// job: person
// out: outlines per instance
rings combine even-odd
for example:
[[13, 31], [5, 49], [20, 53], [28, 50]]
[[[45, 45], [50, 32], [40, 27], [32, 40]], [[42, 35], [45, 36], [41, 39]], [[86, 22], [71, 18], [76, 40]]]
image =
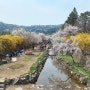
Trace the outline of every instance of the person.
[[8, 63], [9, 62], [11, 61], [11, 57], [10, 53], [6, 55], [6, 59]]

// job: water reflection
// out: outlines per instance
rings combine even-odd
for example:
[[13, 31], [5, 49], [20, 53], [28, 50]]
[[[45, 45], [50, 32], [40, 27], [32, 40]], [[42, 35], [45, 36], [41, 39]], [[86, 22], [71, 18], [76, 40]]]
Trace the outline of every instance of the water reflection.
[[62, 66], [59, 62], [55, 57], [56, 56], [53, 56], [51, 57], [52, 63], [55, 67], [56, 68], [57, 68], [59, 72], [66, 74], [63, 70], [65, 70], [65, 66]]
[[[68, 88], [66, 87], [70, 88], [73, 87], [73, 90], [74, 90], [74, 87], [79, 84], [75, 83], [77, 82], [73, 82], [75, 81], [71, 79], [69, 75], [65, 72], [65, 69], [63, 65], [62, 67], [58, 61], [57, 61], [56, 57], [49, 57], [47, 60], [43, 69], [42, 72], [41, 72], [37, 82], [36, 85], [43, 85], [47, 87], [49, 85], [54, 85], [54, 89], [51, 90], [60, 90], [60, 88], [64, 89], [62, 88]], [[48, 90], [50, 89], [45, 89]]]

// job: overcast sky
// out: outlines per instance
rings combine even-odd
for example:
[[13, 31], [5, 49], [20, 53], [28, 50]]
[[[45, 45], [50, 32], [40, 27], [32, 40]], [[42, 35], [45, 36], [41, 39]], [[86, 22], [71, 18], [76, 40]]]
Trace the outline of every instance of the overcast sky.
[[56, 24], [60, 24], [64, 23], [64, 22], [68, 16], [71, 11], [72, 11], [75, 6], [77, 10], [80, 15], [81, 12], [90, 11], [90, 0], [0, 0], [0, 21], [11, 24], [26, 25], [44, 25], [51, 24], [55, 25]]

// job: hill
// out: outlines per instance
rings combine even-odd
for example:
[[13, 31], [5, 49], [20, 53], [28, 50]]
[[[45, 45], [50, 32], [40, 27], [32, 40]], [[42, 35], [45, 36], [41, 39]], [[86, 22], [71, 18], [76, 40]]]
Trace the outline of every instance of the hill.
[[0, 33], [5, 32], [9, 32], [16, 29], [21, 29], [21, 28], [27, 31], [31, 31], [39, 33], [40, 31], [40, 33], [51, 34], [57, 31], [61, 28], [62, 24], [58, 25], [34, 25], [28, 26], [24, 26], [20, 25], [22, 26], [12, 24], [8, 24], [1, 22], [0, 23]]

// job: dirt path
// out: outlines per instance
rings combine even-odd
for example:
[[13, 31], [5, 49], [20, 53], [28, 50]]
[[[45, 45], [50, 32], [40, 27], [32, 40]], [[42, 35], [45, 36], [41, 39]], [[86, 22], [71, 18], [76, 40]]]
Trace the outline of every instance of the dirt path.
[[31, 65], [36, 61], [38, 57], [41, 53], [42, 52], [34, 52], [34, 55], [22, 55], [19, 57], [17, 57], [17, 61], [12, 63], [5, 64], [0, 66], [0, 78], [3, 78], [1, 77], [6, 78], [12, 78], [19, 77], [19, 76], [24, 74], [28, 72]]

